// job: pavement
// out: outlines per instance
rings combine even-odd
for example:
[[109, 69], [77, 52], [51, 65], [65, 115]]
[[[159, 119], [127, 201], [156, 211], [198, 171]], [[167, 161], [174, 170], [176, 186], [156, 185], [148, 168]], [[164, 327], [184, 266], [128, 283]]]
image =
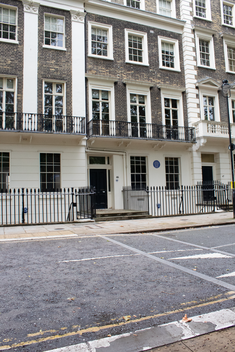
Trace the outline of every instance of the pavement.
[[[123, 352], [133, 352], [144, 351], [161, 352], [165, 351], [170, 352], [205, 352], [235, 352], [235, 306], [234, 308], [213, 312], [199, 316], [189, 317], [190, 321], [178, 321], [150, 328], [121, 335], [113, 336], [72, 346], [57, 349], [48, 352]], [[6, 226], [0, 228], [0, 242], [51, 239], [81, 236], [91, 236], [101, 234], [115, 234], [143, 232], [158, 232], [200, 227], [226, 225], [235, 224], [235, 220], [232, 212], [217, 212], [210, 214], [202, 214], [196, 215], [132, 220], [110, 221], [99, 222], [89, 221], [70, 223], [64, 223], [44, 225]], [[230, 292], [234, 297], [235, 303], [235, 292]]]

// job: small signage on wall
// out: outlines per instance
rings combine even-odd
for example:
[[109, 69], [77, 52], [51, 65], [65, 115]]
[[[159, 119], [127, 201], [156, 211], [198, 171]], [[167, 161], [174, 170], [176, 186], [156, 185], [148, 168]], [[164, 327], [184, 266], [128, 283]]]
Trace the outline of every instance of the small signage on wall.
[[156, 159], [153, 163], [154, 168], [159, 168], [160, 166], [160, 162], [157, 160]]

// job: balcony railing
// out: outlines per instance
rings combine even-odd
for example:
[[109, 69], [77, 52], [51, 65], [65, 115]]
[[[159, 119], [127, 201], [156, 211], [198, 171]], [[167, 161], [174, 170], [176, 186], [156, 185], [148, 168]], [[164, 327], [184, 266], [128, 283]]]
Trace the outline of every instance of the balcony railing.
[[88, 122], [87, 129], [87, 133], [89, 137], [93, 136], [97, 136], [112, 137], [116, 138], [120, 137], [125, 138], [136, 138], [140, 139], [161, 140], [171, 140], [189, 142], [195, 142], [195, 127], [174, 127], [155, 124], [147, 123], [143, 123], [120, 121], [116, 121], [92, 120]]
[[[196, 129], [196, 134], [197, 138], [202, 137], [207, 137], [228, 138], [228, 124], [225, 122], [223, 122], [211, 121], [202, 120], [194, 124]], [[232, 134], [235, 138], [234, 130], [234, 126], [232, 126]]]
[[50, 116], [42, 114], [19, 113], [15, 113], [3, 112], [0, 111], [0, 130], [9, 131], [16, 131], [39, 132], [52, 133], [85, 134], [85, 117], [81, 117], [64, 115], [52, 115]]

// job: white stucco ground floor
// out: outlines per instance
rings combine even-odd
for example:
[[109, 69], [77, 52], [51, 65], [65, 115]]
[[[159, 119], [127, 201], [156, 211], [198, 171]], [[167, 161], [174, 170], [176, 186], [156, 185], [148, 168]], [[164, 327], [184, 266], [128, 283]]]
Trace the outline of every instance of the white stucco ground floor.
[[[97, 208], [110, 209], [123, 209], [127, 207], [125, 203], [125, 196], [129, 190], [134, 190], [138, 196], [140, 207], [144, 198], [141, 190], [151, 187], [165, 187], [169, 190], [176, 189], [182, 186], [191, 186], [203, 182], [219, 181], [224, 184], [228, 184], [231, 180], [231, 165], [227, 140], [210, 140], [203, 143], [194, 144], [186, 142], [137, 140], [99, 137], [87, 139], [83, 136], [49, 134], [6, 132], [0, 134], [0, 178], [1, 190], [25, 188], [37, 189], [44, 192], [64, 188], [80, 188], [88, 186], [95, 187]], [[138, 209], [138, 204], [134, 206]]]
[[50, 191], [62, 188], [75, 187], [82, 187], [87, 186], [86, 172], [85, 143], [84, 136], [59, 135], [53, 134], [26, 133], [8, 132], [4, 131], [0, 136], [0, 177], [1, 189], [35, 188], [44, 191]]

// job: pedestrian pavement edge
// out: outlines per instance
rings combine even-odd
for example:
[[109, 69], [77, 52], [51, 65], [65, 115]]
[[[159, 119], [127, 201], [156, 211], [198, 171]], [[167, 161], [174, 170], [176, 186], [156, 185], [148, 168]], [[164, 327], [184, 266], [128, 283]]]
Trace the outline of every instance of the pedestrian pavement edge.
[[119, 335], [113, 336], [78, 344], [65, 347], [59, 348], [43, 352], [123, 352], [133, 352], [146, 351], [150, 349], [163, 346], [184, 340], [197, 337], [201, 335], [217, 331], [223, 329], [235, 326], [235, 307], [230, 309], [223, 309], [218, 311], [187, 318], [189, 322], [182, 320], [173, 322], [153, 327]]

